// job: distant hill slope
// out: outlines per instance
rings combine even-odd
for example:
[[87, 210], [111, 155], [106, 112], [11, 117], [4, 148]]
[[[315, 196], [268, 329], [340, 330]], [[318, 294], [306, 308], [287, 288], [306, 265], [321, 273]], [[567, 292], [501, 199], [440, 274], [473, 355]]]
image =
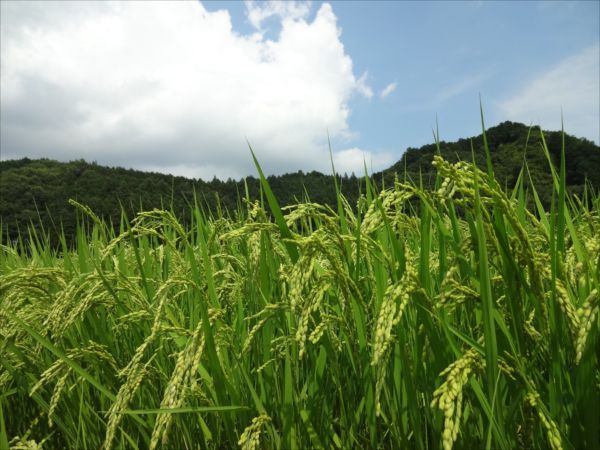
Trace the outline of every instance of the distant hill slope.
[[[26, 158], [19, 160], [0, 161], [0, 219], [2, 224], [3, 240], [8, 236], [12, 239], [25, 231], [30, 223], [43, 224], [46, 229], [62, 226], [68, 237], [75, 231], [76, 215], [67, 200], [74, 199], [88, 206], [97, 214], [118, 223], [122, 206], [131, 216], [140, 210], [164, 207], [171, 208], [185, 221], [189, 213], [187, 206], [196, 197], [211, 210], [217, 209], [217, 196], [221, 207], [231, 211], [235, 209], [247, 186], [251, 198], [256, 199], [261, 194], [257, 178], [249, 177], [244, 181], [221, 181], [216, 179], [210, 182], [120, 168], [109, 168], [81, 160], [64, 163], [46, 159], [31, 160]], [[544, 203], [549, 203], [551, 192], [551, 177], [546, 158], [541, 150], [539, 128], [530, 129], [521, 123], [504, 122], [486, 131], [497, 180], [509, 188], [513, 186], [525, 159], [536, 187]], [[296, 173], [268, 177], [270, 185], [282, 205], [292, 204], [308, 195], [311, 201], [335, 206], [335, 191], [332, 177], [318, 172]], [[581, 194], [586, 178], [596, 189], [600, 189], [600, 147], [585, 139], [565, 135], [567, 185], [572, 192]], [[435, 143], [418, 149], [409, 148], [398, 162], [388, 169], [372, 175], [375, 181], [391, 185], [396, 173], [402, 178], [405, 174], [417, 182], [421, 177], [428, 186], [436, 175], [431, 163], [436, 150]], [[485, 160], [482, 135], [453, 142], [441, 142], [442, 156], [451, 161], [472, 160], [471, 144], [474, 150], [477, 163], [484, 168]], [[340, 179], [345, 194], [351, 205], [357, 201], [361, 177], [345, 176]], [[560, 160], [561, 132], [543, 132], [555, 165]]]
[[[513, 187], [525, 158], [538, 193], [542, 194], [550, 188], [551, 178], [547, 160], [542, 150], [540, 132], [538, 127], [531, 128], [520, 123], [504, 122], [485, 131], [492, 159], [495, 174], [499, 182], [508, 187]], [[566, 174], [567, 184], [572, 192], [581, 193], [586, 179], [594, 186], [600, 189], [600, 147], [588, 140], [565, 134]], [[389, 173], [404, 173], [404, 166], [410, 174], [418, 177], [419, 170], [426, 177], [431, 177], [435, 172], [431, 163], [436, 150], [436, 144], [430, 144], [417, 149], [409, 148], [398, 162], [384, 172]], [[472, 145], [478, 166], [485, 167], [485, 157], [482, 134], [474, 137], [462, 139], [455, 142], [440, 142], [442, 156], [452, 162], [460, 160], [472, 161]], [[562, 133], [557, 131], [544, 131], [544, 137], [555, 166], [559, 166], [562, 140]], [[549, 196], [543, 199], [550, 201]]]

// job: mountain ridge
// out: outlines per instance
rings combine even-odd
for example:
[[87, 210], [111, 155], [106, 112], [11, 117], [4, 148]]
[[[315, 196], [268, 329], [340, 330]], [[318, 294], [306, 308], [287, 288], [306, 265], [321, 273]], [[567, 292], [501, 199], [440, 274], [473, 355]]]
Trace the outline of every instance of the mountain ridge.
[[[61, 225], [67, 235], [74, 233], [76, 215], [67, 200], [73, 199], [90, 207], [95, 213], [118, 224], [122, 208], [131, 216], [143, 209], [168, 207], [185, 219], [188, 204], [192, 202], [195, 194], [209, 210], [220, 209], [235, 210], [247, 189], [251, 200], [260, 197], [260, 184], [258, 178], [251, 176], [238, 180], [218, 180], [206, 181], [159, 173], [104, 166], [78, 159], [67, 163], [51, 159], [24, 159], [0, 161], [0, 216], [3, 238], [14, 238], [32, 223], [41, 223], [47, 229]], [[524, 162], [526, 161], [534, 184], [545, 205], [550, 202], [551, 180], [547, 159], [542, 151], [539, 127], [529, 127], [521, 123], [506, 121], [487, 129], [486, 134], [495, 173], [499, 182], [508, 188], [513, 186]], [[272, 189], [282, 205], [288, 205], [304, 199], [307, 193], [311, 201], [336, 207], [334, 177], [315, 171], [299, 172], [268, 176]], [[586, 181], [596, 190], [600, 189], [600, 147], [586, 139], [565, 134], [565, 143], [567, 186], [572, 193], [581, 194]], [[438, 149], [434, 143], [417, 148], [408, 148], [397, 162], [388, 168], [370, 175], [378, 184], [391, 185], [397, 174], [430, 185], [435, 177], [435, 170], [431, 163]], [[452, 162], [460, 160], [472, 161], [473, 155], [479, 167], [485, 166], [482, 134], [451, 142], [439, 141], [442, 156]], [[351, 205], [355, 204], [359, 194], [362, 178], [353, 174], [339, 177], [343, 192]], [[554, 164], [560, 161], [562, 132], [544, 131], [544, 137]]]

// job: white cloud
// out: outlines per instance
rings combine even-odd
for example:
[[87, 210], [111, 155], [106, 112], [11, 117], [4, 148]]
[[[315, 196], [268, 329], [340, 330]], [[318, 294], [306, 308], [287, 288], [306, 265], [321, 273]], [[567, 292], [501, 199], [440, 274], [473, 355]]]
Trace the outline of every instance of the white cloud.
[[36, 2], [1, 2], [0, 115], [2, 158], [28, 157], [49, 157], [63, 160], [83, 158], [105, 164], [144, 168], [202, 178], [243, 176], [255, 172], [245, 140], [250, 141], [267, 173], [303, 170], [329, 170], [327, 129], [335, 142], [352, 137], [347, 120], [350, 112], [348, 102], [353, 95], [373, 96], [364, 76], [354, 76], [352, 60], [345, 52], [331, 5], [323, 4], [312, 21], [307, 21], [303, 3], [285, 7], [286, 11], [271, 12], [278, 4], [249, 5], [249, 14], [255, 11], [252, 21], [260, 27], [266, 16], [282, 17], [280, 36], [275, 40], [265, 39], [259, 32], [246, 37], [234, 31], [227, 11], [208, 12], [199, 2]]
[[373, 95], [373, 92], [371, 88], [368, 84], [367, 77], [368, 79], [368, 72], [364, 72], [361, 76], [357, 81], [357, 87], [356, 85], [357, 92], [364, 96], [365, 97], [370, 99]]
[[271, 0], [265, 1], [245, 0], [248, 21], [258, 30], [261, 30], [263, 22], [269, 18], [275, 16], [283, 20], [294, 20], [305, 19], [309, 14], [311, 5], [311, 1], [283, 1]]
[[380, 96], [382, 99], [385, 98], [395, 91], [395, 90], [397, 86], [397, 82], [393, 82], [389, 84], [380, 92]]
[[367, 151], [354, 147], [333, 153], [333, 159], [336, 172], [340, 174], [346, 174], [350, 175], [353, 171], [358, 176], [363, 176], [365, 164], [370, 173], [389, 167], [395, 160], [393, 154], [386, 152], [379, 152], [375, 153]]
[[561, 129], [561, 107], [564, 115], [565, 131], [600, 143], [600, 45], [595, 45], [566, 58], [527, 81], [521, 86], [508, 98], [498, 104], [499, 113], [506, 119], [538, 124], [547, 129]]

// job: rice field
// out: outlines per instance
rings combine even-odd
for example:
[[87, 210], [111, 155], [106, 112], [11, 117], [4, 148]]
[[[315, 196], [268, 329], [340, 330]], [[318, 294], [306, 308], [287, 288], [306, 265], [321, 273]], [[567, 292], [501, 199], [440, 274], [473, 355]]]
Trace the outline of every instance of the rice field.
[[515, 189], [507, 191], [494, 180], [491, 164], [485, 172], [464, 161], [453, 165], [436, 156], [436, 191], [421, 190], [419, 181], [399, 180], [383, 188], [367, 178], [358, 205], [350, 205], [339, 194], [337, 211], [308, 201], [281, 209], [257, 163], [263, 184], [264, 202], [245, 200], [239, 210], [212, 216], [197, 204], [190, 207], [190, 225], [183, 226], [169, 210], [150, 210], [118, 225], [118, 233], [86, 207], [73, 202], [82, 218], [74, 247], [50, 248], [42, 231], [27, 242], [1, 242], [0, 261], [0, 448], [18, 449], [393, 449], [596, 449], [600, 447], [600, 384], [598, 332], [600, 237], [600, 198], [591, 190], [579, 199], [565, 191], [564, 148], [562, 165], [554, 169], [554, 203], [545, 211], [524, 166]]

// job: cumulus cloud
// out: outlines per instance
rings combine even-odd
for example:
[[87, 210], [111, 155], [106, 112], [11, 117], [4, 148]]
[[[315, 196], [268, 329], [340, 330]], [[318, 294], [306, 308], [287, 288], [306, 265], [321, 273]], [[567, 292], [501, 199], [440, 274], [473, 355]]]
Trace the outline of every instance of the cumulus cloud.
[[256, 29], [261, 30], [264, 21], [273, 16], [278, 17], [283, 20], [293, 20], [304, 19], [310, 14], [311, 5], [311, 1], [282, 1], [270, 0], [266, 1], [246, 0], [245, 3], [247, 11], [247, 16], [248, 20]]
[[[275, 16], [281, 19], [281, 31], [276, 40], [267, 39], [259, 32], [242, 36], [233, 29], [228, 11], [209, 12], [198, 2], [1, 2], [0, 115], [2, 158], [47, 157], [65, 160], [83, 158], [105, 164], [122, 165], [209, 179], [215, 175], [222, 178], [242, 176], [255, 173], [245, 139], [251, 143], [266, 171], [272, 173], [300, 170], [329, 170], [327, 131], [337, 142], [349, 142], [353, 133], [348, 124], [349, 101], [352, 96], [373, 96], [365, 76], [355, 77], [351, 57], [345, 53], [335, 15], [329, 4], [323, 4], [309, 21], [307, 3], [248, 4], [248, 19], [259, 29], [266, 18]], [[342, 159], [356, 154], [342, 151], [334, 155], [344, 169], [362, 171], [362, 156], [356, 168]]]
[[394, 161], [392, 153], [384, 152], [373, 153], [354, 147], [347, 149], [341, 150], [333, 154], [333, 159], [336, 173], [349, 175], [353, 173], [358, 176], [363, 176], [365, 164], [370, 174], [379, 168], [390, 166]]
[[382, 99], [385, 98], [395, 91], [397, 86], [397, 82], [393, 82], [389, 84], [380, 92], [380, 96]]
[[519, 87], [513, 95], [498, 104], [499, 113], [506, 118], [540, 125], [544, 128], [553, 129], [561, 129], [561, 108], [564, 115], [564, 123], [566, 132], [585, 137], [598, 143], [600, 142], [600, 126], [598, 119], [600, 112], [600, 45], [594, 45], [558, 62], [553, 66], [539, 73]]

